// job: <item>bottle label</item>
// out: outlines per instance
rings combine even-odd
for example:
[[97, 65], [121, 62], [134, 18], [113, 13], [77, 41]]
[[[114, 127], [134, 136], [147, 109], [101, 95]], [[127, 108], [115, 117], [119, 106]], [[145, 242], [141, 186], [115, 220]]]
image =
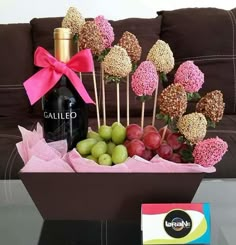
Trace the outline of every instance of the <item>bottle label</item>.
[[83, 108], [79, 108], [81, 109], [77, 109], [60, 111], [44, 110], [43, 114], [44, 120], [44, 136], [47, 142], [49, 142], [66, 139], [68, 144], [68, 148], [71, 149], [77, 144], [79, 140], [86, 138], [87, 133], [88, 123], [87, 110]]
[[60, 120], [69, 119], [73, 119], [77, 118], [77, 112], [73, 111], [74, 112], [54, 112], [44, 111], [44, 115], [43, 113], [45, 119], [51, 119]]

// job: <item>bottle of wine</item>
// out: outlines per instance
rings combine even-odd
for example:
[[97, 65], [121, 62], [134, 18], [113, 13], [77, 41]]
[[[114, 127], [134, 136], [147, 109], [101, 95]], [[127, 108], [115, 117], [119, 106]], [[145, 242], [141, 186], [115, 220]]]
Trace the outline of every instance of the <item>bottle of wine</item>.
[[[42, 102], [43, 114], [44, 118], [43, 122], [44, 128], [44, 136], [47, 142], [50, 142], [59, 140], [66, 139], [68, 144], [68, 151], [75, 147], [77, 142], [82, 139], [86, 138], [88, 127], [88, 110], [87, 105], [75, 89], [69, 79], [64, 75], [63, 75], [54, 87], [43, 97]], [[56, 28], [54, 31], [54, 52], [55, 58], [60, 61], [65, 63], [70, 60], [73, 50], [73, 37], [70, 29], [66, 28]]]

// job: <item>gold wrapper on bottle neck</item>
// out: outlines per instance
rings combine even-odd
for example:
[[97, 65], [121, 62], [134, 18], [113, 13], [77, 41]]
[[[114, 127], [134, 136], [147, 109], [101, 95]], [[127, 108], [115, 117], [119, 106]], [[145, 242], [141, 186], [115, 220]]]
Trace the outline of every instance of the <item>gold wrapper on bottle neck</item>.
[[73, 35], [70, 29], [68, 28], [58, 28], [54, 29], [54, 52], [55, 58], [59, 60], [60, 61], [65, 63], [69, 61], [73, 54]]

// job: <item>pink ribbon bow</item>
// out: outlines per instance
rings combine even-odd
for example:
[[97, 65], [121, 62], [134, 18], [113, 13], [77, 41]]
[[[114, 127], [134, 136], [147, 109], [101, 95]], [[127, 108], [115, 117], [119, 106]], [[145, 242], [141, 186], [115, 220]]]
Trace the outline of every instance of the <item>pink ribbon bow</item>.
[[87, 92], [82, 82], [75, 72], [92, 72], [94, 67], [92, 55], [90, 49], [86, 49], [79, 52], [75, 55], [66, 63], [60, 62], [55, 58], [47, 51], [43, 47], [38, 47], [35, 52], [34, 59], [34, 63], [36, 66], [43, 67], [40, 71], [36, 73], [23, 83], [25, 88], [31, 104], [32, 105], [36, 102], [42, 97], [52, 88], [53, 88], [62, 76], [63, 74], [67, 76], [85, 103], [94, 103]]

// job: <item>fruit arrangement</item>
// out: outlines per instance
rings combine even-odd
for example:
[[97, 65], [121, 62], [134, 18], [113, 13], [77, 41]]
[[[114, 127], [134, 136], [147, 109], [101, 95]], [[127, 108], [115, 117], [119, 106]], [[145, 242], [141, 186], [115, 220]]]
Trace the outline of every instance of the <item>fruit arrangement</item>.
[[116, 121], [112, 126], [102, 125], [97, 132], [90, 129], [88, 132], [86, 139], [79, 142], [76, 147], [78, 152], [85, 158], [92, 160], [101, 165], [105, 165], [109, 166], [125, 162], [128, 157], [139, 156], [148, 161], [152, 159], [157, 154], [164, 159], [179, 163], [184, 162], [184, 160], [181, 156], [184, 150], [188, 150], [190, 146], [179, 141], [180, 134], [173, 132], [169, 129], [166, 130], [164, 137], [163, 136], [164, 128], [157, 130], [156, 126], [148, 125], [143, 128], [137, 124], [131, 124], [126, 127]]
[[[101, 126], [95, 77], [93, 73], [95, 99], [98, 127], [98, 132], [90, 130], [86, 139], [79, 142], [76, 147], [81, 156], [93, 160], [99, 164], [109, 166], [122, 163], [129, 157], [138, 156], [148, 161], [157, 155], [161, 158], [177, 163], [195, 163], [205, 166], [212, 166], [221, 160], [228, 148], [227, 143], [217, 137], [210, 139], [204, 139], [208, 128], [213, 126], [221, 120], [224, 112], [223, 94], [217, 90], [207, 93], [202, 99], [198, 92], [204, 84], [204, 74], [193, 61], [184, 61], [176, 71], [173, 83], [168, 82], [167, 75], [175, 66], [174, 56], [168, 44], [162, 40], [157, 40], [148, 53], [146, 60], [139, 63], [142, 49], [136, 36], [125, 31], [117, 45], [111, 46], [114, 39], [114, 34], [112, 26], [102, 15], [91, 21], [85, 21], [78, 11], [74, 21], [73, 18], [75, 10], [70, 8], [62, 24], [75, 30], [75, 40], [79, 49], [90, 48], [94, 57], [100, 64], [102, 91], [102, 108], [103, 122]], [[109, 82], [116, 82], [117, 110], [117, 121], [110, 126], [106, 125], [106, 108], [105, 85], [109, 86]], [[130, 87], [141, 102], [141, 117], [140, 124], [129, 124], [129, 96]], [[127, 124], [125, 128], [120, 122], [120, 93], [119, 82], [126, 77]], [[153, 113], [151, 125], [144, 126], [145, 108], [145, 101], [153, 97]], [[195, 110], [188, 113], [188, 101], [196, 102]], [[159, 129], [155, 127], [155, 119], [164, 121], [165, 126]], [[158, 86], [161, 81], [165, 88], [158, 96]], [[131, 87], [129, 80], [131, 76]], [[75, 29], [74, 25], [79, 25]]]

